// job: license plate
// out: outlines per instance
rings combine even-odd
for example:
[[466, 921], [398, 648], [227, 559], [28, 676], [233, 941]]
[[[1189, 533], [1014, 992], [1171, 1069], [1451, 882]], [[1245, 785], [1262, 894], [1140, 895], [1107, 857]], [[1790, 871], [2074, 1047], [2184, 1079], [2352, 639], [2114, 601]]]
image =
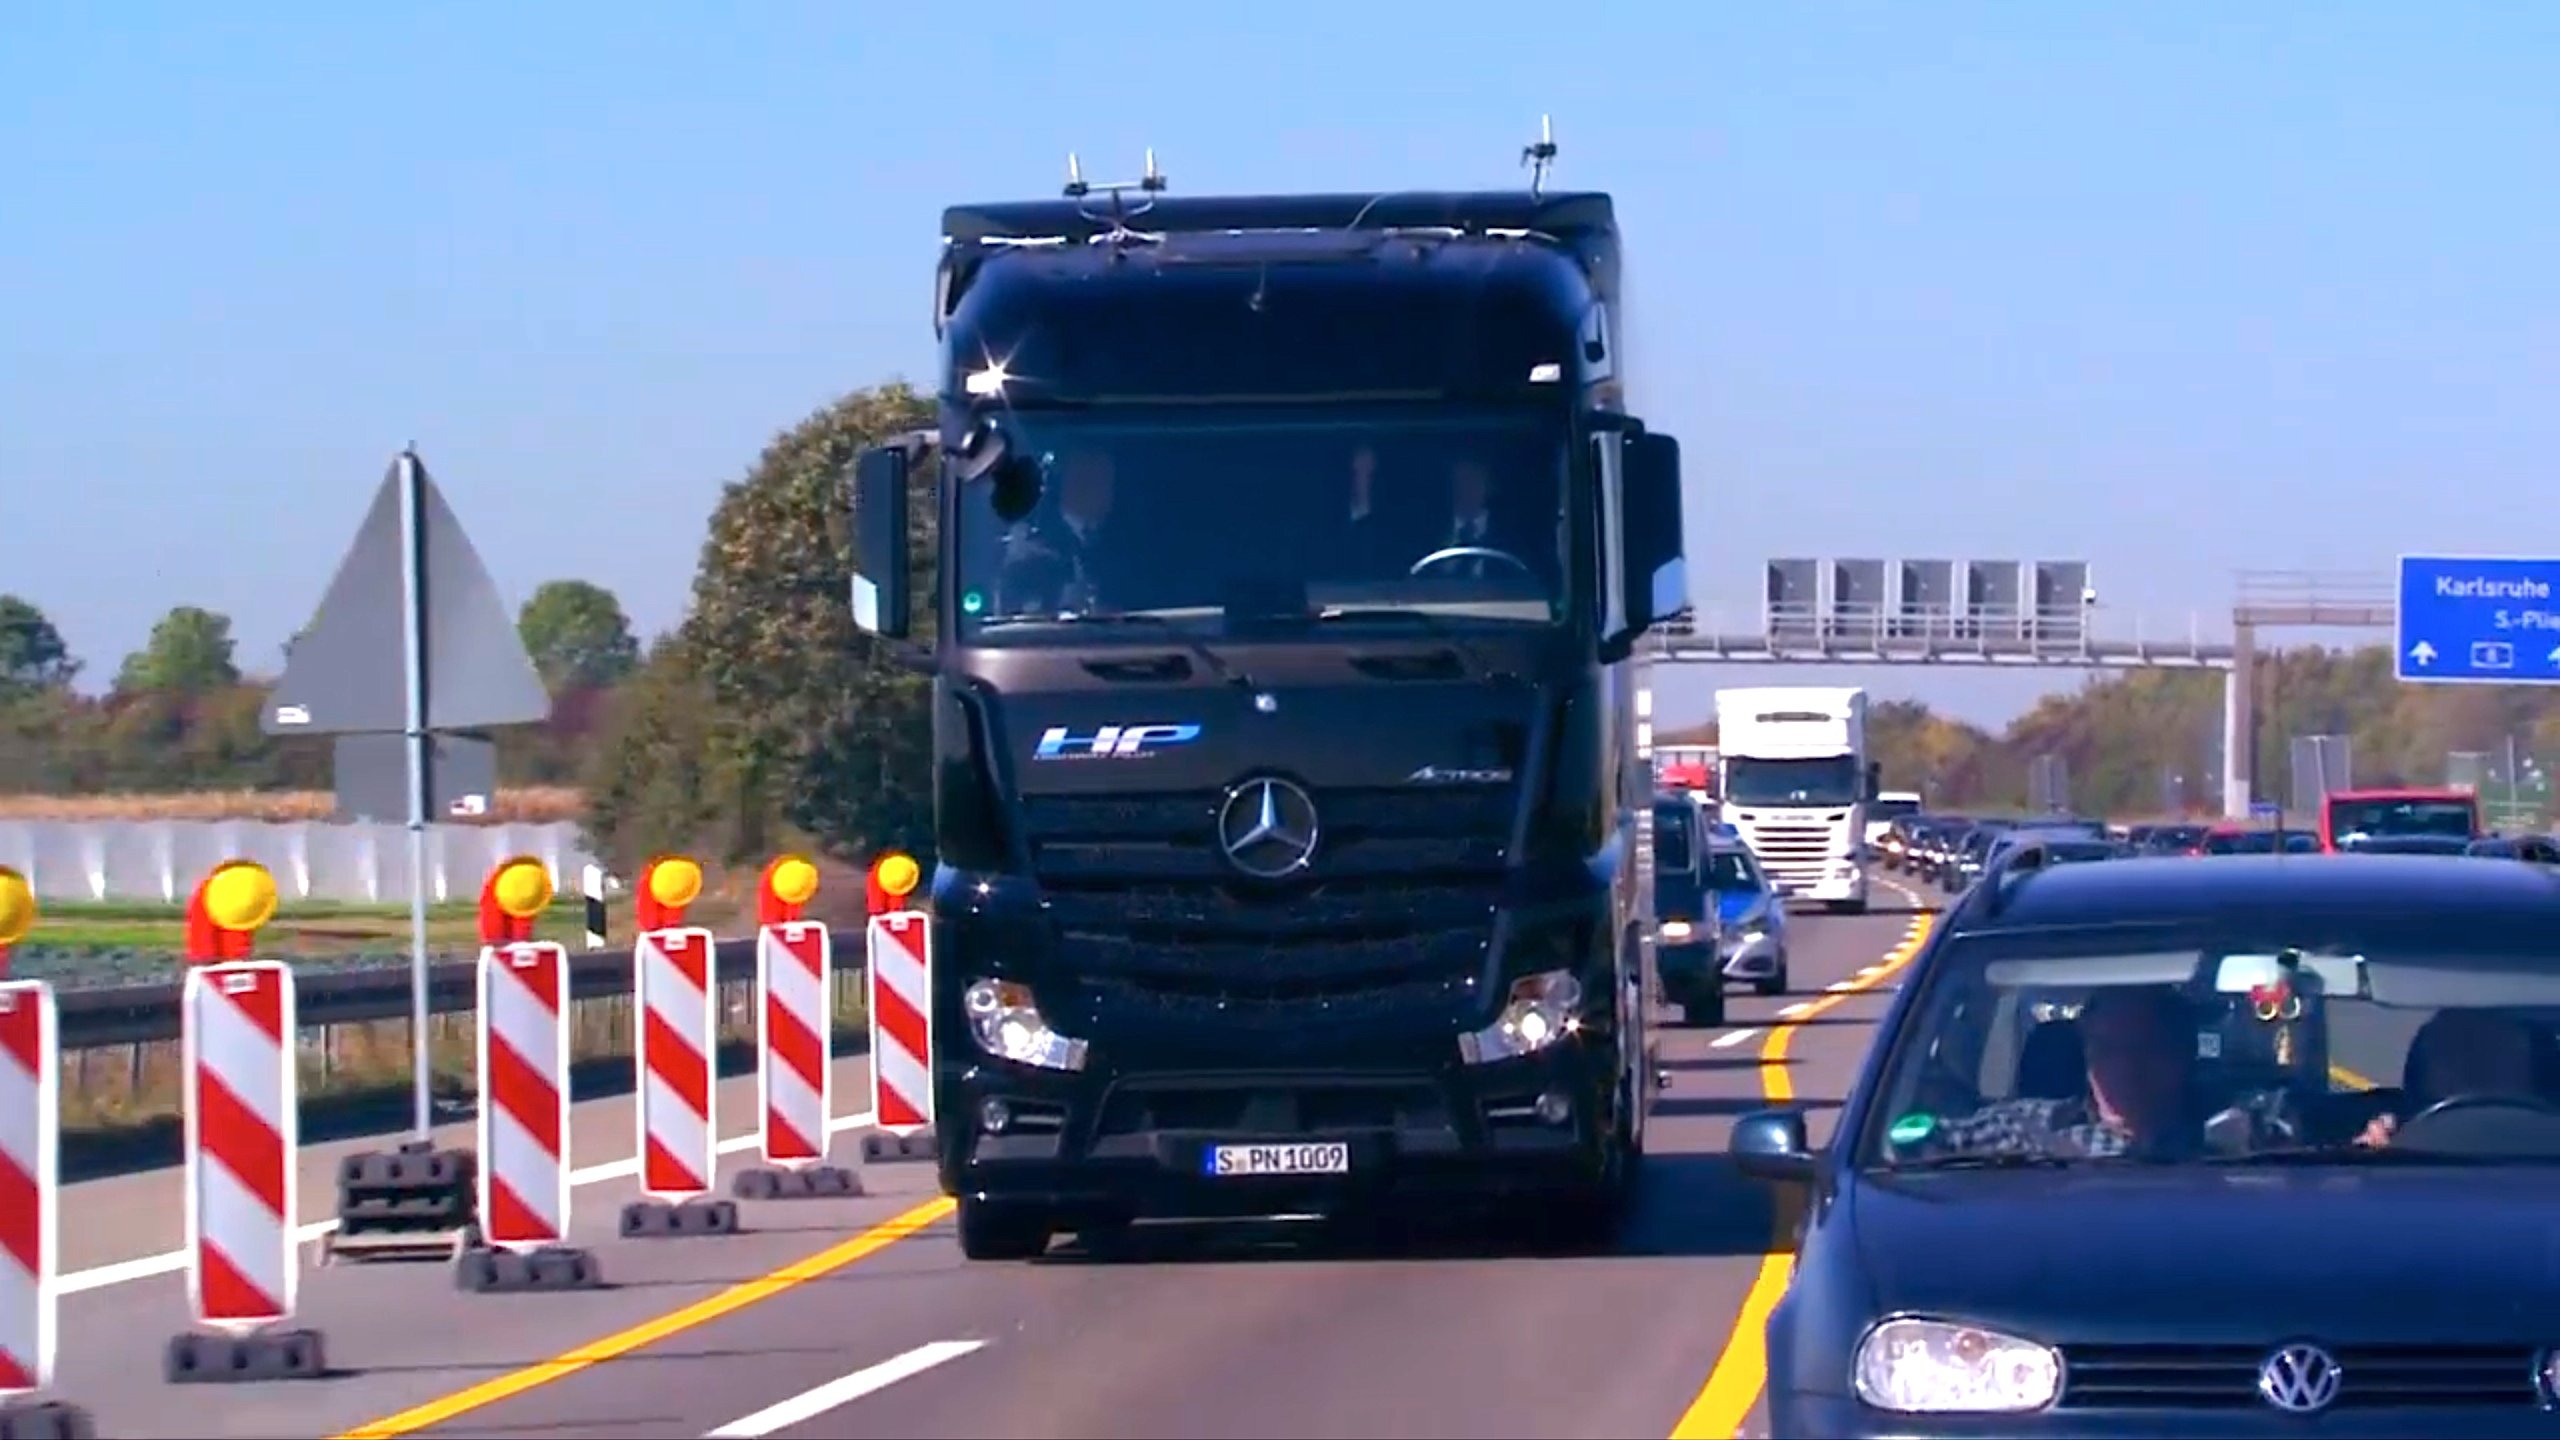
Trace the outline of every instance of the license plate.
[[1203, 1173], [1212, 1177], [1327, 1174], [1344, 1173], [1350, 1169], [1349, 1145], [1342, 1142], [1263, 1145], [1220, 1145], [1208, 1147], [1203, 1160]]

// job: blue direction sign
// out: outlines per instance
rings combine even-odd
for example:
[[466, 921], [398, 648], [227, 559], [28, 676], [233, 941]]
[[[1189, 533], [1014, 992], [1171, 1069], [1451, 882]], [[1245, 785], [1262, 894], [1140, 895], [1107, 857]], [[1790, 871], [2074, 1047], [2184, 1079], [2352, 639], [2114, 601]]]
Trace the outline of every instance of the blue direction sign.
[[2395, 652], [2398, 678], [2404, 682], [2560, 685], [2560, 559], [2404, 556], [2400, 559]]
[[2253, 801], [2250, 807], [2251, 818], [2270, 820], [2279, 818], [2281, 814], [2281, 805], [2271, 801]]

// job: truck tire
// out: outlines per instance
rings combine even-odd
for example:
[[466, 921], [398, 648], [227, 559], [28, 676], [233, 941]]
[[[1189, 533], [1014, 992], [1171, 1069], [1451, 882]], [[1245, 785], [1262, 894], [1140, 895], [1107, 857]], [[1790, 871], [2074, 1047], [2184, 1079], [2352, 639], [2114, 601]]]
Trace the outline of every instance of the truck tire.
[[1867, 912], [1868, 902], [1862, 897], [1848, 900], [1831, 902], [1829, 909], [1831, 913], [1843, 915], [1861, 915]]
[[1784, 994], [1788, 988], [1789, 974], [1786, 958], [1781, 955], [1772, 974], [1754, 981], [1756, 993], [1764, 997], [1774, 997]]
[[1721, 982], [1713, 982], [1701, 989], [1689, 993], [1682, 1001], [1682, 1017], [1684, 1025], [1692, 1027], [1718, 1026], [1724, 1023], [1726, 1012], [1725, 996]]
[[1047, 1217], [1039, 1212], [965, 1196], [959, 1198], [956, 1225], [962, 1255], [973, 1261], [1019, 1261], [1037, 1258], [1046, 1252], [1053, 1232]]

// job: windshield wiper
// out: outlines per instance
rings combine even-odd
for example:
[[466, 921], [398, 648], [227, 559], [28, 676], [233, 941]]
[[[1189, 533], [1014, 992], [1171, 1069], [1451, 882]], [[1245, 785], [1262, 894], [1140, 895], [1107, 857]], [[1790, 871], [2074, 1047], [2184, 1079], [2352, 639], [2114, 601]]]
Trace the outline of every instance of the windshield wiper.
[[2449, 1166], [2470, 1167], [2560, 1163], [2560, 1156], [2525, 1156], [2438, 1151], [2397, 1145], [2369, 1146], [2342, 1144], [2195, 1156], [2194, 1163], [2225, 1167], [2408, 1166]]
[[1218, 679], [1249, 689], [1258, 688], [1250, 675], [1224, 658], [1196, 635], [1162, 615], [1143, 612], [1088, 612], [1068, 615], [1019, 615], [1002, 617], [981, 622], [982, 629], [1014, 624], [1055, 624], [1079, 627], [1126, 626], [1160, 630], [1194, 656]]
[[1497, 675], [1497, 669], [1467, 637], [1440, 617], [1429, 612], [1391, 607], [1362, 607], [1328, 606], [1310, 613], [1307, 618], [1317, 624], [1344, 622], [1359, 623], [1402, 623], [1421, 630], [1444, 643], [1478, 673], [1489, 678], [1514, 678], [1506, 671]]

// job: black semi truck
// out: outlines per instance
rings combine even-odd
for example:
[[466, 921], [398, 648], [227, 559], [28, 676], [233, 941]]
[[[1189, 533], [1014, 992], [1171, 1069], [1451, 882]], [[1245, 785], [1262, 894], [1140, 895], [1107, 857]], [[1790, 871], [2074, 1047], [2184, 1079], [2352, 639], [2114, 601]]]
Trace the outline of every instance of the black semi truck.
[[[1428, 193], [1172, 198], [1150, 161], [1146, 181], [946, 210], [935, 307], [942, 348], [938, 435], [866, 452], [855, 466], [856, 620], [882, 637], [909, 635], [917, 603], [934, 606], [936, 1145], [967, 1256], [1029, 1258], [1062, 1232], [1105, 1233], [1146, 1218], [1347, 1214], [1410, 1200], [1480, 1202], [1584, 1240], [1605, 1239], [1633, 1185], [1653, 1090], [1650, 882], [1640, 845], [1653, 780], [1637, 746], [1638, 642], [1685, 603], [1678, 446], [1625, 409], [1618, 230], [1607, 194]], [[910, 501], [937, 507], [939, 576], [929, 601], [909, 591]]]

